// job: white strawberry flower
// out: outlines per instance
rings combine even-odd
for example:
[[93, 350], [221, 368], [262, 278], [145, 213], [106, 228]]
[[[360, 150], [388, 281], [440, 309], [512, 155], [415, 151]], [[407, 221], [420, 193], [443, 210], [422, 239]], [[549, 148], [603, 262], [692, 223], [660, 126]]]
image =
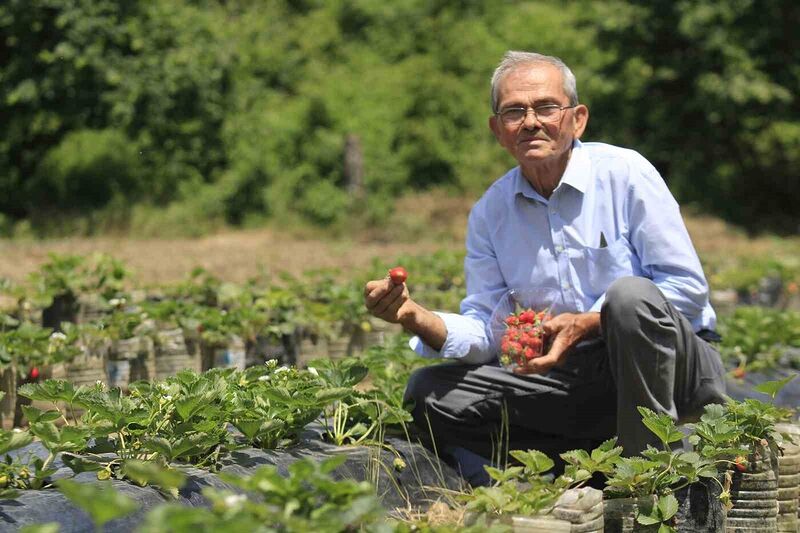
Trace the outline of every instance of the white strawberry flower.
[[228, 508], [237, 507], [246, 500], [246, 495], [241, 495], [232, 494], [225, 496], [224, 501], [224, 505]]

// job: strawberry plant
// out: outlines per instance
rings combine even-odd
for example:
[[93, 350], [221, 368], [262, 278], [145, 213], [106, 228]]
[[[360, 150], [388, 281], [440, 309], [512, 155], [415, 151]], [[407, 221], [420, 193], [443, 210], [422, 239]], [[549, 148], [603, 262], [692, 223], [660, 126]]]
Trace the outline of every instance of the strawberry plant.
[[607, 478], [606, 491], [614, 497], [624, 497], [641, 498], [647, 500], [637, 511], [636, 519], [639, 524], [650, 526], [659, 526], [659, 531], [674, 532], [673, 519], [678, 510], [678, 504], [674, 492], [702, 479], [711, 479], [722, 486], [718, 479], [718, 470], [715, 462], [693, 451], [672, 450], [672, 444], [683, 440], [683, 434], [677, 428], [673, 419], [668, 414], [656, 413], [644, 407], [638, 407], [644, 425], [661, 440], [662, 450], [650, 446], [638, 456], [617, 458], [614, 470]]
[[723, 338], [720, 349], [721, 353], [726, 360], [750, 371], [758, 371], [779, 366], [788, 366], [800, 368], [800, 359], [796, 356], [786, 356], [787, 348], [800, 348], [800, 313], [796, 311], [785, 311], [753, 306], [742, 306], [736, 308], [732, 314], [720, 316], [719, 330]]
[[33, 380], [38, 379], [39, 368], [71, 359], [80, 351], [77, 345], [79, 340], [78, 330], [65, 325], [65, 332], [55, 332], [51, 329], [38, 326], [28, 322], [22, 322], [15, 328], [0, 332], [0, 366], [14, 364], [20, 376], [28, 376]]
[[0, 429], [0, 454], [4, 459], [0, 464], [0, 499], [8, 499], [16, 497], [18, 489], [30, 489], [32, 484], [31, 475], [32, 468], [30, 464], [34, 458], [30, 453], [24, 457], [10, 455], [9, 452], [23, 448], [32, 442], [33, 438], [27, 431], [8, 431]]
[[[61, 445], [54, 451], [71, 452], [63, 458], [73, 469], [97, 471], [99, 478], [125, 477], [121, 469], [127, 459], [159, 461], [165, 464], [175, 461], [192, 463], [201, 466], [214, 467], [221, 452], [232, 444], [232, 438], [225, 428], [225, 416], [221, 409], [221, 395], [227, 387], [211, 376], [200, 377], [191, 372], [184, 372], [162, 383], [154, 384], [139, 382], [131, 385], [131, 396], [123, 396], [118, 389], [108, 390], [101, 384], [76, 388], [64, 381], [52, 380], [20, 387], [20, 394], [34, 400], [49, 401], [55, 404], [56, 410], [43, 412], [29, 407], [25, 414], [32, 418], [31, 430], [49, 450], [54, 445]], [[86, 410], [80, 420], [72, 419], [71, 423], [58, 404], [62, 402]], [[40, 421], [51, 424], [58, 417], [65, 422], [56, 435], [50, 427], [37, 425]], [[93, 445], [87, 446], [86, 439], [93, 436]], [[78, 436], [84, 437], [82, 441], [77, 440]]]
[[[360, 356], [360, 360], [369, 370], [369, 379], [366, 389], [371, 396], [394, 408], [395, 412], [404, 411], [408, 412], [403, 402], [405, 388], [411, 374], [415, 369], [432, 364], [436, 364], [436, 360], [422, 358], [409, 348], [407, 335], [396, 335], [388, 340], [384, 345], [370, 347], [365, 353]], [[402, 423], [410, 422], [410, 418], [403, 417]]]
[[271, 360], [266, 365], [250, 368], [242, 372], [225, 371], [230, 384], [224, 399], [224, 408], [229, 420], [244, 436], [249, 444], [263, 448], [275, 448], [294, 443], [302, 429], [319, 416], [325, 406], [331, 401], [331, 397], [320, 380], [310, 372], [287, 367], [278, 367], [276, 360]]
[[186, 507], [172, 504], [162, 505], [149, 512], [140, 530], [143, 533], [170, 531], [174, 533], [191, 533], [198, 530], [209, 531], [314, 531], [322, 533], [333, 533], [343, 531], [394, 531], [393, 527], [383, 521], [385, 512], [369, 482], [358, 482], [350, 479], [338, 480], [333, 477], [333, 471], [345, 460], [345, 456], [335, 456], [318, 463], [304, 458], [288, 466], [288, 476], [282, 476], [274, 466], [264, 466], [255, 471], [253, 475], [244, 477], [221, 474], [223, 480], [237, 488], [238, 492], [208, 488], [203, 490], [203, 495], [211, 501], [211, 509]]
[[576, 450], [560, 455], [567, 464], [563, 474], [553, 479], [543, 475], [554, 467], [554, 461], [542, 452], [535, 450], [513, 450], [509, 453], [516, 461], [516, 465], [501, 469], [485, 466], [487, 472], [495, 483], [489, 487], [478, 487], [470, 494], [462, 496], [470, 510], [493, 515], [518, 514], [532, 516], [549, 512], [560, 496], [567, 490], [584, 485], [596, 471], [606, 473], [612, 471], [614, 461], [619, 457], [623, 448], [616, 446], [616, 439], [610, 439], [591, 452]]
[[223, 480], [240, 489], [258, 496], [257, 502], [227, 491], [205, 490], [204, 494], [212, 500], [212, 508], [216, 515], [224, 518], [241, 514], [253, 516], [259, 524], [287, 531], [349, 531], [372, 525], [383, 519], [385, 513], [375, 493], [374, 487], [366, 481], [359, 482], [351, 479], [336, 480], [332, 478], [333, 471], [345, 461], [346, 456], [335, 456], [318, 463], [308, 459], [301, 459], [288, 466], [288, 477], [283, 477], [274, 466], [265, 466], [258, 469], [252, 476], [240, 478], [221, 474]]
[[411, 418], [409, 413], [400, 406], [387, 403], [375, 389], [364, 391], [355, 389], [367, 375], [369, 369], [357, 358], [345, 358], [340, 360], [320, 359], [309, 362], [309, 369], [316, 373], [327, 386], [325, 395], [331, 403], [323, 412], [323, 420], [326, 430], [326, 438], [337, 445], [352, 444], [360, 444], [377, 441], [387, 425], [409, 422]]

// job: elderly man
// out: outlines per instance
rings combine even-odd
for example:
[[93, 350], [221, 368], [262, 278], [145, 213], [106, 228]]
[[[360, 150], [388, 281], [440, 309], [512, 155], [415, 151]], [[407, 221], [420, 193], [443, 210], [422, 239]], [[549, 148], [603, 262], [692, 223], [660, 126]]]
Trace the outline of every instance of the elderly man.
[[[411, 347], [424, 356], [448, 359], [459, 362], [425, 367], [411, 376], [406, 395], [415, 402], [415, 423], [431, 430], [438, 447], [462, 462], [473, 456], [489, 457], [500, 448], [494, 436], [502, 428], [509, 449], [536, 448], [554, 454], [569, 448], [590, 446], [615, 434], [629, 456], [658, 441], [642, 424], [636, 406], [643, 406], [681, 421], [697, 415], [707, 403], [724, 401], [723, 367], [718, 352], [708, 341], [715, 341], [715, 314], [709, 303], [707, 282], [676, 203], [657, 170], [637, 152], [605, 144], [579, 142], [588, 122], [589, 108], [579, 103], [574, 75], [559, 58], [524, 52], [508, 52], [494, 73], [491, 87], [492, 111], [488, 124], [497, 140], [519, 163], [491, 186], [473, 208], [469, 216], [465, 264], [467, 292], [459, 314], [431, 312], [411, 299], [405, 284], [396, 285], [388, 279], [371, 281], [365, 286], [365, 304], [372, 314], [416, 334]], [[557, 286], [567, 310], [545, 323], [548, 352], [511, 372], [498, 366], [488, 325], [492, 311], [508, 288]]]

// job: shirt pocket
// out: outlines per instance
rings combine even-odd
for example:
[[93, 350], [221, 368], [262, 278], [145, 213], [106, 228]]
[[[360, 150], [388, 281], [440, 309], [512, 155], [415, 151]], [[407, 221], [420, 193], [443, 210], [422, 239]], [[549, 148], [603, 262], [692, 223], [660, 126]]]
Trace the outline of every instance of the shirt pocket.
[[638, 259], [626, 237], [620, 237], [615, 241], [602, 248], [586, 247], [578, 251], [577, 256], [573, 264], [585, 293], [591, 297], [596, 298], [603, 294], [614, 281], [622, 277], [636, 275]]

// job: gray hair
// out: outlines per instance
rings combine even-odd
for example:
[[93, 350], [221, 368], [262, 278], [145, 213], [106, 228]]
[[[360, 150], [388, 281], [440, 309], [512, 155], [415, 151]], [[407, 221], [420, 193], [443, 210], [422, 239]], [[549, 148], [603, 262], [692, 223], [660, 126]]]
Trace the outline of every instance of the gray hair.
[[549, 56], [537, 53], [517, 51], [507, 51], [502, 60], [495, 70], [491, 80], [491, 103], [493, 112], [497, 112], [499, 84], [503, 77], [512, 70], [524, 65], [530, 65], [546, 63], [554, 66], [558, 68], [562, 75], [564, 92], [567, 96], [569, 100], [569, 105], [578, 105], [577, 85], [575, 76], [566, 64], [560, 59], [554, 56]]

